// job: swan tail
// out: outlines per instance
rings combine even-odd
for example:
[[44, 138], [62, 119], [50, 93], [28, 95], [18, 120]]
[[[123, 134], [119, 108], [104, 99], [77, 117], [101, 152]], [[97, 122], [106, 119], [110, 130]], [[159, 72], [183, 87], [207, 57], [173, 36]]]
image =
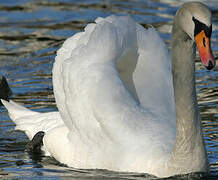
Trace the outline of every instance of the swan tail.
[[32, 111], [18, 104], [11, 100], [9, 102], [1, 99], [2, 103], [8, 111], [9, 116], [11, 119], [16, 125], [16, 130], [18, 130], [25, 131], [25, 132], [30, 140], [34, 135], [34, 123], [30, 122], [27, 122], [29, 118], [40, 113]]
[[[25, 113], [25, 116], [34, 115], [39, 113], [37, 112], [35, 112], [28, 109], [18, 104], [11, 100], [9, 102], [5, 100], [2, 99], [1, 101], [8, 111], [10, 118], [16, 123], [19, 118], [24, 116]], [[19, 125], [19, 122], [18, 123]]]
[[41, 113], [30, 110], [18, 104], [11, 100], [9, 102], [4, 100], [1, 100], [3, 104], [6, 108], [8, 110], [9, 116], [14, 123], [16, 124], [16, 130], [20, 130], [25, 132], [29, 139], [32, 139], [37, 132], [41, 131], [47, 132], [50, 130], [60, 125], [63, 125], [63, 122], [58, 112]]

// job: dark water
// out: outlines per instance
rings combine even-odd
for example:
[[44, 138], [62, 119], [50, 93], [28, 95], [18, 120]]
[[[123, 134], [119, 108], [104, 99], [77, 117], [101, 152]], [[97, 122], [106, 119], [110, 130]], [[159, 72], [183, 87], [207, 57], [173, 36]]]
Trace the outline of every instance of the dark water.
[[[160, 33], [168, 45], [169, 43], [173, 17], [181, 1], [165, 0], [97, 0], [85, 0], [81, 1], [77, 0], [6, 0], [0, 1], [0, 73], [6, 77], [13, 92], [12, 99], [34, 110], [42, 112], [55, 111], [56, 109], [52, 88], [51, 75], [52, 66], [56, 52], [65, 39], [79, 31], [88, 23], [93, 21], [96, 17], [100, 16], [104, 17], [113, 14], [131, 14], [136, 20], [142, 24], [151, 23]], [[25, 153], [25, 146], [28, 140], [23, 132], [14, 131], [14, 124], [9, 118], [4, 107], [0, 107], [0, 179], [155, 179], [145, 174], [137, 174], [119, 173], [102, 170], [81, 170], [65, 167], [59, 164], [53, 159], [39, 155]], [[196, 74], [197, 78], [197, 87], [199, 103], [202, 119], [206, 144], [210, 165], [210, 174], [206, 175], [197, 173], [184, 176], [169, 178], [170, 179], [207, 179], [209, 178], [214, 179], [218, 178], [218, 67], [213, 71], [209, 72], [202, 67], [197, 56], [197, 70]], [[213, 24], [212, 47], [215, 57], [218, 57], [218, 1], [213, 0], [205, 1], [211, 8], [213, 13]]]

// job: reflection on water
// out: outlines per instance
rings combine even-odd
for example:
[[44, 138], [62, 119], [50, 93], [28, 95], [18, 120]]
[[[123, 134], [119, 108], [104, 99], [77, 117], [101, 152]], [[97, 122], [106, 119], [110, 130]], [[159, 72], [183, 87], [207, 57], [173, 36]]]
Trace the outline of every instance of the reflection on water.
[[[93, 21], [96, 17], [100, 16], [104, 17], [113, 14], [130, 14], [139, 22], [144, 26], [148, 23], [157, 28], [164, 40], [169, 45], [173, 16], [178, 6], [183, 1], [161, 0], [97, 0], [93, 1], [63, 0], [21, 0], [17, 1], [9, 0], [0, 2], [0, 71], [2, 75], [6, 76], [14, 94], [13, 99], [29, 108], [42, 112], [52, 111], [56, 110], [52, 87], [51, 76], [52, 65], [54, 61], [55, 54], [57, 50], [66, 38], [81, 30], [88, 23]], [[24, 133], [18, 131], [14, 131], [14, 125], [9, 118], [5, 110], [2, 106], [0, 109], [1, 116], [0, 117], [0, 177], [8, 178], [13, 177], [27, 177], [46, 179], [50, 178], [59, 179], [92, 179], [138, 179], [153, 178], [145, 174], [119, 173], [102, 170], [81, 170], [65, 167], [51, 158], [45, 157], [42, 155], [32, 155], [25, 152], [25, 146], [28, 141]], [[216, 179], [218, 172], [218, 84], [218, 67], [213, 71], [209, 72], [202, 67], [198, 57], [196, 74], [197, 80], [197, 87], [200, 110], [201, 111], [206, 143], [210, 164], [210, 175], [205, 176]], [[218, 1], [204, 1], [211, 7], [213, 14], [213, 29], [212, 46], [215, 57], [218, 57]], [[185, 178], [205, 179], [204, 174], [195, 173], [187, 176], [181, 176]]]

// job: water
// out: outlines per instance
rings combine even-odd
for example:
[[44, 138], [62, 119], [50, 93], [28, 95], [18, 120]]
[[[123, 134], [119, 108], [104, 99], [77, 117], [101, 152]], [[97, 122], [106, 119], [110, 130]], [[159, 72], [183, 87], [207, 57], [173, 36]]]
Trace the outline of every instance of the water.
[[[21, 0], [17, 1], [11, 0], [0, 1], [0, 73], [7, 77], [10, 86], [13, 92], [13, 100], [20, 103], [33, 110], [42, 112], [55, 111], [56, 109], [52, 88], [51, 75], [52, 66], [56, 52], [66, 38], [81, 30], [87, 23], [91, 22], [99, 16], [105, 17], [111, 14], [130, 14], [135, 20], [144, 25], [147, 23], [151, 24], [159, 31], [165, 42], [169, 45], [173, 16], [182, 1], [164, 0], [110, 0], [92, 0], [94, 1], [85, 0], [81, 1], [77, 0]], [[24, 133], [19, 131], [14, 131], [14, 124], [9, 118], [5, 109], [0, 106], [0, 177], [7, 179], [154, 179], [154, 177], [144, 174], [122, 173], [112, 172], [104, 170], [80, 170], [66, 167], [60, 164], [51, 158], [25, 152], [25, 146], [28, 140]], [[201, 64], [197, 55], [196, 67], [197, 87], [199, 105], [201, 113], [206, 144], [210, 165], [210, 174], [208, 175], [197, 173], [178, 177], [185, 179], [189, 178], [192, 179], [218, 178], [218, 69], [208, 72]], [[213, 14], [213, 24], [212, 47], [215, 57], [218, 57], [218, 2], [214, 0], [207, 0], [206, 3], [211, 7]], [[176, 176], [170, 179], [176, 179]]]

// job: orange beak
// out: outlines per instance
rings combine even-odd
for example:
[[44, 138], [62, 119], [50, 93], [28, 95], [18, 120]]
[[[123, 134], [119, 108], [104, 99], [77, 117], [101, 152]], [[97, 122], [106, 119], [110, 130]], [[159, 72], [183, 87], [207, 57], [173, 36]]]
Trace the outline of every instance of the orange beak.
[[210, 70], [214, 67], [216, 63], [214, 57], [212, 53], [210, 41], [210, 38], [206, 36], [205, 32], [204, 31], [203, 29], [202, 31], [195, 36], [195, 40], [197, 45], [200, 57], [203, 65], [209, 70]]

